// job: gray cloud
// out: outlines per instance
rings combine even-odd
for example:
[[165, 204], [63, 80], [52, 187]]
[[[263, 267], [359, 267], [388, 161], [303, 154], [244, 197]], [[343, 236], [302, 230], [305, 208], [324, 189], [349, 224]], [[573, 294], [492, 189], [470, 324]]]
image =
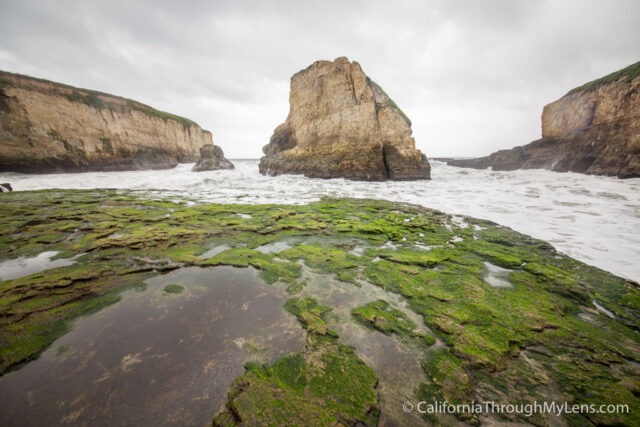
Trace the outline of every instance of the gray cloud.
[[346, 56], [361, 63], [364, 70], [386, 90], [412, 119], [417, 145], [429, 156], [451, 155], [472, 156], [527, 143], [539, 136], [541, 108], [573, 87], [638, 61], [640, 30], [640, 4], [636, 0], [528, 1], [524, 0], [456, 1], [236, 1], [71, 1], [4, 0], [0, 5], [0, 68], [126, 96], [193, 119], [212, 131], [216, 142], [232, 157], [257, 157], [275, 127], [285, 119], [288, 109], [289, 76], [317, 60]]

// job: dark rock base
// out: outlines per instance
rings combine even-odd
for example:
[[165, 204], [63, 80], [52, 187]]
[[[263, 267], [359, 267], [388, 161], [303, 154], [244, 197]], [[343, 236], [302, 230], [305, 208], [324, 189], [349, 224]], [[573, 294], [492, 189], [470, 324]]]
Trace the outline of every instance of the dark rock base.
[[620, 130], [624, 127], [619, 123], [614, 123], [597, 126], [593, 126], [571, 139], [565, 140], [550, 138], [542, 138], [524, 146], [516, 147], [510, 150], [502, 150], [485, 157], [474, 159], [457, 160], [453, 159], [440, 159], [452, 166], [484, 169], [489, 167], [497, 171], [507, 171], [519, 169], [546, 169], [559, 172], [574, 172], [595, 175], [615, 176], [619, 178], [627, 178], [640, 177], [640, 143], [633, 143], [626, 134]]

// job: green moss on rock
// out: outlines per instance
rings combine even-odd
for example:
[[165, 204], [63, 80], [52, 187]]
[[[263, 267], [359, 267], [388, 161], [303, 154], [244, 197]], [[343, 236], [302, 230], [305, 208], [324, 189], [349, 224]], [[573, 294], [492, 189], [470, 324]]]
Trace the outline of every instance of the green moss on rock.
[[432, 335], [419, 332], [415, 323], [409, 318], [407, 314], [395, 308], [392, 308], [388, 302], [383, 300], [377, 300], [360, 307], [355, 308], [351, 312], [355, 319], [364, 325], [372, 327], [387, 335], [394, 334], [398, 335], [404, 340], [416, 341], [419, 345], [428, 347], [435, 343], [435, 339]]
[[[103, 190], [50, 190], [44, 191], [0, 193], [0, 259], [4, 260], [56, 250], [66, 257], [78, 256], [74, 265], [39, 272], [22, 278], [0, 282], [0, 373], [34, 358], [65, 330], [68, 320], [117, 300], [118, 291], [160, 272], [188, 266], [214, 267], [220, 265], [256, 268], [267, 283], [281, 282], [295, 293], [302, 289], [300, 261], [317, 271], [354, 283], [365, 281], [400, 296], [446, 346], [423, 346], [423, 367], [429, 379], [421, 388], [422, 397], [441, 396], [455, 402], [471, 398], [502, 401], [563, 400], [573, 403], [607, 402], [628, 404], [631, 412], [613, 416], [585, 414], [565, 422], [635, 425], [640, 423], [640, 368], [640, 291], [636, 284], [560, 254], [548, 244], [487, 221], [465, 218], [466, 225], [458, 225], [446, 214], [424, 208], [383, 201], [331, 199], [300, 206], [207, 204], [191, 206], [166, 200], [152, 200], [131, 192]], [[363, 392], [368, 404], [332, 399], [337, 390], [309, 373], [311, 359], [304, 354], [273, 369], [250, 369], [242, 381], [256, 395], [244, 394], [241, 385], [235, 388], [247, 420], [286, 420], [301, 424], [313, 419], [329, 423], [347, 419], [371, 423], [369, 381], [364, 374], [355, 384], [329, 370], [336, 383], [353, 394]], [[312, 344], [340, 355], [322, 362], [338, 367], [355, 362], [329, 332], [323, 318], [326, 309], [303, 297], [287, 305], [307, 328]], [[386, 319], [384, 328], [394, 336], [408, 330], [407, 322], [384, 306], [367, 308]], [[510, 288], [492, 288], [485, 280], [487, 262], [509, 269]], [[294, 237], [298, 239], [293, 248], [274, 254], [263, 254], [254, 248]], [[264, 415], [253, 414], [255, 399], [266, 399], [281, 409], [270, 408]], [[344, 242], [357, 240], [368, 248], [361, 256], [352, 255]], [[231, 248], [210, 258], [200, 256], [208, 249], [224, 243]], [[613, 319], [594, 307], [596, 301], [615, 315]], [[276, 402], [275, 396], [286, 396], [294, 406]], [[312, 244], [301, 244], [302, 236], [315, 238]], [[514, 415], [508, 421], [530, 422]], [[294, 411], [304, 418], [285, 418]], [[371, 312], [357, 314], [366, 322]], [[249, 214], [251, 218], [241, 219], [235, 213]]]
[[317, 301], [313, 298], [308, 297], [301, 299], [293, 297], [287, 300], [284, 306], [286, 310], [295, 315], [298, 319], [308, 331], [314, 334], [323, 336], [331, 333], [322, 317], [326, 313], [332, 309], [330, 307], [318, 305]]
[[353, 349], [338, 343], [332, 338], [309, 334], [304, 351], [287, 356], [266, 367], [251, 365], [245, 374], [236, 379], [229, 393], [225, 407], [213, 420], [213, 426], [231, 425], [266, 425], [321, 426], [342, 424], [376, 426], [378, 419], [378, 400], [376, 388], [377, 379], [373, 371], [358, 358]]
[[184, 292], [184, 286], [177, 284], [168, 284], [163, 288], [164, 292], [171, 294], [179, 294], [183, 292]]

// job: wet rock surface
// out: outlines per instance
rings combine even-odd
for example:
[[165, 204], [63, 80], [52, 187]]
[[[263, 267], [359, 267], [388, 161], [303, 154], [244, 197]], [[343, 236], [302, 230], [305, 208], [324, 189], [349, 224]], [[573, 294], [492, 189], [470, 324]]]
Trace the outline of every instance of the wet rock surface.
[[[187, 424], [204, 420], [226, 425], [242, 423], [297, 425], [332, 424], [429, 424], [637, 425], [639, 421], [640, 341], [640, 291], [635, 284], [556, 252], [550, 245], [490, 222], [394, 202], [350, 199], [329, 199], [304, 205], [188, 205], [175, 200], [143, 198], [129, 191], [54, 191], [2, 193], [0, 207], [0, 260], [30, 258], [47, 251], [59, 251], [58, 258], [73, 258], [75, 263], [0, 282], [0, 415], [3, 425], [23, 424], [40, 409], [49, 408], [70, 422], [111, 416], [123, 420], [130, 408], [139, 424]], [[628, 404], [630, 412], [565, 414], [558, 418], [540, 414], [404, 414], [402, 402], [434, 401], [456, 403], [491, 401], [505, 404], [551, 401], [585, 404]], [[115, 404], [127, 400], [128, 388], [144, 406]], [[112, 413], [103, 413], [105, 397], [113, 399]], [[109, 385], [109, 393], [96, 393]], [[38, 374], [49, 379], [38, 383]]]
[[[234, 379], [243, 373], [245, 362], [269, 363], [304, 347], [304, 333], [284, 311], [285, 292], [262, 282], [254, 270], [225, 267], [206, 269], [192, 267], [178, 270], [147, 280], [144, 285], [124, 292], [120, 302], [75, 325], [73, 331], [57, 342], [35, 362], [18, 371], [0, 378], [1, 420], [2, 426], [55, 424], [94, 425], [205, 425], [210, 421], [213, 412], [222, 405], [226, 393]], [[167, 292], [167, 286], [183, 286], [180, 293]], [[31, 402], [39, 403], [28, 411]]]
[[265, 156], [261, 159], [259, 168], [261, 173], [266, 175], [297, 174], [320, 178], [341, 178], [372, 181], [430, 179], [430, 167], [426, 156], [416, 149], [409, 119], [377, 84], [367, 77], [358, 63], [342, 57], [332, 61], [317, 61], [291, 78], [290, 111], [285, 122], [276, 128], [270, 141], [263, 149]]
[[222, 169], [235, 169], [232, 163], [224, 157], [224, 153], [220, 147], [210, 144], [211, 145], [206, 145], [200, 148], [200, 158], [191, 170], [195, 172], [217, 170]]
[[444, 159], [449, 165], [484, 169], [491, 166], [494, 170], [509, 170], [542, 168], [562, 172], [575, 172], [598, 175], [616, 176], [620, 178], [640, 177], [640, 62], [627, 68], [573, 90], [560, 99], [544, 107], [542, 115], [542, 138], [524, 146], [516, 147], [510, 150], [501, 150], [483, 158], [462, 160]]

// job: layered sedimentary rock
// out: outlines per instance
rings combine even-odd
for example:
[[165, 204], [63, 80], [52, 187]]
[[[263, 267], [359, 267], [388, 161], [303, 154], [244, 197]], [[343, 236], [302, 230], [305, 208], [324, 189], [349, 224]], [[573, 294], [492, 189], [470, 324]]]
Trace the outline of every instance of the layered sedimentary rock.
[[276, 128], [269, 144], [263, 148], [265, 156], [261, 159], [259, 167], [261, 173], [266, 175], [301, 174], [311, 177], [379, 181], [388, 179], [399, 180], [430, 179], [430, 166], [425, 155], [415, 148], [415, 141], [412, 137], [411, 122], [406, 116], [379, 86], [366, 76], [358, 63], [342, 57], [332, 61], [317, 61], [308, 68], [297, 73], [291, 78], [290, 109], [286, 122]]
[[558, 100], [544, 107], [542, 115], [542, 138], [527, 145], [499, 151], [483, 158], [464, 160], [446, 160], [448, 164], [455, 166], [478, 168], [491, 167], [495, 170], [505, 170], [542, 168], [563, 172], [569, 171], [590, 174], [616, 176], [620, 178], [640, 177], [640, 62], [617, 72], [574, 89]]
[[0, 171], [12, 171], [29, 173], [150, 169], [172, 168], [179, 162], [193, 162], [197, 160], [200, 147], [213, 144], [211, 134], [190, 120], [157, 110], [135, 101], [107, 94], [10, 73], [0, 72]]
[[223, 169], [234, 169], [234, 165], [224, 157], [224, 154], [221, 148], [212, 144], [208, 144], [200, 148], [200, 158], [191, 170], [195, 172], [216, 170]]

